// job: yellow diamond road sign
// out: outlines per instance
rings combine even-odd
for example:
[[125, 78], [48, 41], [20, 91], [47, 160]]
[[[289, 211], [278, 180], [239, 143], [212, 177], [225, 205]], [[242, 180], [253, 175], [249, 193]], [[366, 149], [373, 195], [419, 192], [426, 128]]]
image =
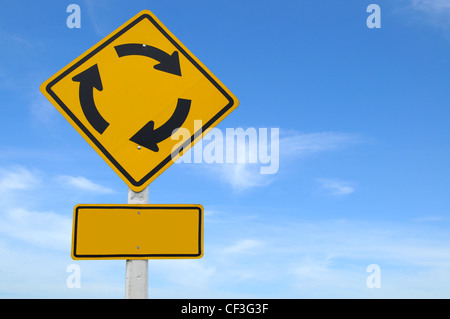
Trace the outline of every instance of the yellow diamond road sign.
[[[207, 131], [215, 126], [238, 106], [238, 99], [158, 20], [150, 11], [144, 10], [138, 14], [42, 84], [41, 91], [98, 153], [135, 192], [141, 191], [174, 162], [180, 156], [195, 144]], [[173, 134], [182, 128], [190, 134]]]

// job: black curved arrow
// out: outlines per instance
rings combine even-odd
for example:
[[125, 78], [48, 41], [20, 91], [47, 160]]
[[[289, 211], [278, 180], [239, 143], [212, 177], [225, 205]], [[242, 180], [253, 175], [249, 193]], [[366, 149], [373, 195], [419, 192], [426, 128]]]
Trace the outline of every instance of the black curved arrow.
[[179, 98], [177, 104], [176, 108], [173, 114], [169, 120], [157, 129], [154, 129], [154, 122], [150, 121], [137, 132], [130, 140], [131, 141], [151, 150], [155, 152], [159, 151], [158, 143], [168, 138], [172, 135], [174, 131], [181, 127], [188, 115], [190, 108], [191, 100], [183, 99]]
[[101, 115], [98, 111], [95, 104], [93, 94], [94, 88], [99, 91], [103, 91], [103, 88], [97, 64], [96, 64], [91, 67], [77, 75], [71, 79], [76, 82], [80, 82], [79, 93], [79, 97], [81, 106], [84, 114], [86, 118], [91, 125], [95, 130], [101, 134], [105, 131], [109, 124]]
[[150, 46], [143, 44], [132, 43], [130, 44], [123, 44], [114, 47], [119, 57], [127, 56], [132, 55], [139, 55], [148, 57], [156, 60], [161, 62], [153, 67], [155, 69], [172, 74], [176, 75], [181, 76], [181, 72], [178, 51], [174, 51], [171, 55], [155, 47]]

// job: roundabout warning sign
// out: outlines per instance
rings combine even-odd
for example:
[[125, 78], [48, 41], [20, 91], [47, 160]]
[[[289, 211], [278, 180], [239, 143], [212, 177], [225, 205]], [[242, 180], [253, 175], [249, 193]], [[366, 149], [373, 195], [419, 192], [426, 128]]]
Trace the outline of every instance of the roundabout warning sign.
[[[135, 192], [141, 191], [174, 162], [180, 156], [194, 145], [207, 131], [215, 126], [238, 106], [238, 100], [156, 17], [145, 9], [42, 84], [41, 91], [70, 123], [127, 184]], [[191, 136], [172, 136], [179, 128], [187, 129]], [[200, 120], [203, 126], [193, 125]]]

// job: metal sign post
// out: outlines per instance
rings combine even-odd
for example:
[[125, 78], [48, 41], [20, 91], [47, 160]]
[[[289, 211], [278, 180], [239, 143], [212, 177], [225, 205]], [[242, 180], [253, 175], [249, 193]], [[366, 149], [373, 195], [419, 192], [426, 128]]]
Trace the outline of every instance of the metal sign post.
[[[126, 280], [125, 299], [148, 299], [148, 260], [128, 259], [130, 260], [126, 260]], [[149, 204], [149, 190], [147, 186], [143, 191], [139, 192], [135, 192], [129, 188], [128, 191], [128, 204]]]

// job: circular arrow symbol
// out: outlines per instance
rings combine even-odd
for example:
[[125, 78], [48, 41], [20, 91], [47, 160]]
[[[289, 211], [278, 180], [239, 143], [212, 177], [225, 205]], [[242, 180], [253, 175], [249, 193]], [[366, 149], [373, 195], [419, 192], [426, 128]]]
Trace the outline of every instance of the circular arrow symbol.
[[95, 64], [86, 70], [77, 75], [72, 78], [73, 81], [80, 83], [79, 94], [80, 103], [84, 114], [86, 118], [91, 125], [95, 130], [101, 134], [105, 131], [109, 124], [101, 115], [98, 111], [94, 101], [93, 92], [95, 87], [99, 91], [103, 90], [101, 79], [97, 64]]
[[178, 99], [177, 105], [175, 110], [173, 114], [169, 120], [157, 129], [154, 129], [154, 122], [150, 121], [135, 134], [130, 140], [135, 143], [156, 152], [160, 150], [156, 144], [170, 137], [176, 130], [182, 126], [188, 115], [190, 108], [191, 100], [182, 99]]
[[115, 49], [119, 57], [134, 55], [145, 56], [156, 60], [160, 62], [160, 63], [154, 66], [154, 69], [175, 75], [181, 76], [181, 72], [179, 59], [178, 52], [174, 51], [171, 55], [155, 47], [149, 46], [142, 44], [133, 43], [131, 44], [126, 44], [115, 46]]
[[[154, 121], [151, 120], [134, 135], [130, 139], [130, 141], [158, 153], [159, 149], [157, 144], [168, 138], [179, 128], [183, 125], [190, 111], [191, 100], [179, 98], [174, 112], [168, 121], [156, 129], [154, 127]], [[79, 90], [79, 97], [82, 110], [86, 118], [90, 124], [98, 133], [103, 134], [109, 124], [101, 115], [96, 107], [93, 94], [95, 87], [99, 92], [103, 90], [99, 69], [97, 63], [72, 78], [73, 81], [80, 83]], [[155, 47], [142, 44], [132, 43], [115, 46], [116, 53], [120, 57], [135, 55], [148, 57], [160, 62], [154, 66], [154, 69], [177, 76], [181, 76], [181, 71], [179, 57], [177, 50], [169, 54]]]

